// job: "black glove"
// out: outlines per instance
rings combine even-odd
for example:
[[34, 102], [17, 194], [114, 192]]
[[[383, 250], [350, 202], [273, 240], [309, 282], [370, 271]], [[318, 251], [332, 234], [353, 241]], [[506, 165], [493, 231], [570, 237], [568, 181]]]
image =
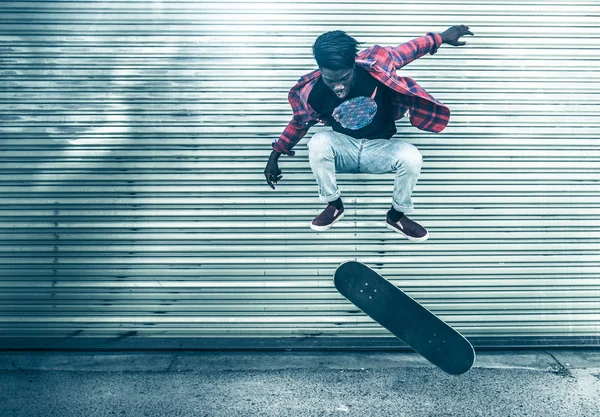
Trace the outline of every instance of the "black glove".
[[272, 189], [275, 189], [275, 185], [282, 177], [282, 172], [279, 168], [278, 163], [278, 159], [281, 154], [275, 151], [273, 151], [270, 156], [266, 167], [264, 173], [267, 183]]

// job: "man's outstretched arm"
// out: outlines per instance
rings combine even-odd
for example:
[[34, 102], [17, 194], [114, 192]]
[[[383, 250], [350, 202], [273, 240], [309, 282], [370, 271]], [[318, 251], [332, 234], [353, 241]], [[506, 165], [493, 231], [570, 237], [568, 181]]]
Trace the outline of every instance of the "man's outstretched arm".
[[427, 54], [434, 54], [441, 44], [447, 44], [455, 46], [462, 46], [467, 43], [459, 40], [462, 36], [469, 35], [473, 35], [468, 26], [462, 25], [457, 25], [449, 28], [440, 34], [430, 33], [423, 37], [417, 38], [396, 47], [387, 47], [385, 48], [393, 57], [395, 69], [399, 69], [413, 61]]

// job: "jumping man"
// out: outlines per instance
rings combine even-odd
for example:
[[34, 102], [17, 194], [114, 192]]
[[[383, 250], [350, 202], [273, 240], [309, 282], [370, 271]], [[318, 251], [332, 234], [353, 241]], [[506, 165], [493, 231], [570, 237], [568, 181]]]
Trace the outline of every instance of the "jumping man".
[[292, 149], [314, 124], [321, 122], [332, 129], [314, 134], [308, 143], [310, 165], [319, 187], [319, 199], [329, 205], [312, 221], [311, 228], [318, 231], [325, 231], [344, 216], [344, 208], [336, 181], [336, 172], [381, 174], [395, 171], [395, 180], [391, 207], [386, 216], [386, 227], [416, 242], [426, 241], [430, 235], [426, 229], [405, 215], [414, 209], [411, 195], [421, 170], [422, 157], [416, 146], [397, 140], [389, 140], [397, 131], [395, 123], [408, 112], [411, 124], [419, 129], [432, 132], [440, 132], [446, 127], [450, 116], [449, 109], [430, 95], [412, 79], [398, 76], [395, 71], [426, 54], [434, 54], [442, 43], [460, 47], [466, 43], [458, 40], [465, 35], [473, 35], [468, 26], [460, 25], [451, 27], [440, 34], [431, 33], [396, 47], [383, 47], [376, 45], [358, 53], [359, 42], [342, 31], [330, 31], [319, 36], [313, 46], [313, 54], [319, 68], [301, 77], [296, 85], [290, 90], [288, 98], [293, 111], [293, 118], [276, 142], [272, 144], [273, 149], [264, 172], [268, 185], [273, 189], [282, 176], [277, 162], [281, 154], [294, 155]]

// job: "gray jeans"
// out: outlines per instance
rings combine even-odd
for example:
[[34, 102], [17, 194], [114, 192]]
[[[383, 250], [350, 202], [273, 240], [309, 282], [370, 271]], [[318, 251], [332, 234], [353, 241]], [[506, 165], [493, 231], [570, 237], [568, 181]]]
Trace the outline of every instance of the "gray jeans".
[[331, 130], [315, 133], [308, 143], [310, 165], [319, 187], [319, 197], [321, 201], [330, 202], [339, 198], [341, 194], [336, 182], [336, 173], [360, 173], [379, 174], [395, 172], [395, 178], [392, 202], [393, 207], [397, 210], [406, 213], [411, 212], [414, 207], [411, 197], [412, 192], [419, 176], [422, 163], [422, 157], [418, 149], [413, 145], [397, 140], [391, 140], [379, 139], [375, 140], [357, 139]]

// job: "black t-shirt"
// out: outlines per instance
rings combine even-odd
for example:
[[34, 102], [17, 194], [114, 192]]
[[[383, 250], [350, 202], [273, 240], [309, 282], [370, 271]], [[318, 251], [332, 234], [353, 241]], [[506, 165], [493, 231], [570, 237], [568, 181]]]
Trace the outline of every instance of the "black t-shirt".
[[[322, 120], [327, 121], [331, 124], [333, 130], [358, 139], [390, 139], [397, 131], [392, 112], [391, 93], [390, 89], [370, 76], [368, 72], [360, 67], [356, 67], [354, 84], [349, 94], [343, 99], [338, 98], [324, 83], [320, 77], [309, 96], [308, 104], [312, 107]], [[373, 100], [369, 100], [374, 93]]]

